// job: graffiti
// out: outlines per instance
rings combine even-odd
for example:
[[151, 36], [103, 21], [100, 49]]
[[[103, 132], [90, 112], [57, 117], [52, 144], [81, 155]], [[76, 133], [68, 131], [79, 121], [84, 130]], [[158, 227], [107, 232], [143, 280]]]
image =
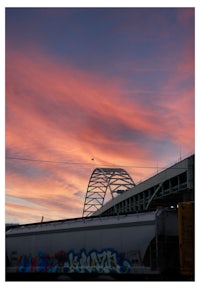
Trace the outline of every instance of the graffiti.
[[53, 273], [57, 272], [64, 273], [128, 273], [131, 267], [130, 262], [125, 258], [124, 254], [120, 254], [116, 251], [112, 249], [106, 249], [101, 251], [93, 250], [88, 253], [83, 249], [77, 254], [73, 251], [69, 251], [68, 253], [64, 251], [60, 251], [53, 255], [47, 254], [41, 251], [37, 254], [39, 255], [35, 257], [24, 255], [19, 258], [18, 268], [17, 272], [44, 272]]

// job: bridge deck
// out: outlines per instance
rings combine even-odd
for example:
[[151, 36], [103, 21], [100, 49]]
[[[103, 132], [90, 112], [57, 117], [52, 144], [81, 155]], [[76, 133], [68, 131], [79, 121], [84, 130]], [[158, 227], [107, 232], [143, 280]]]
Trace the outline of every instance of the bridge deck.
[[176, 206], [178, 202], [185, 201], [194, 200], [194, 155], [193, 155], [179, 162], [163, 171], [143, 182], [130, 189], [122, 194], [106, 203], [106, 204], [94, 213], [95, 216], [100, 215], [111, 215], [129, 213], [139, 212], [148, 210], [153, 209], [159, 206]]

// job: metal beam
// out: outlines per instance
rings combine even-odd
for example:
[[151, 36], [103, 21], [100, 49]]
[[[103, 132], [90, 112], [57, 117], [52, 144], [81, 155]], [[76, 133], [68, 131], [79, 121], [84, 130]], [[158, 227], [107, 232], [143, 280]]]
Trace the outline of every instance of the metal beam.
[[163, 183], [160, 183], [155, 191], [149, 200], [146, 207], [145, 206], [145, 210], [147, 210], [150, 204], [158, 192], [160, 188], [161, 188]]
[[106, 194], [109, 190], [112, 200], [117, 195], [119, 191], [124, 192], [134, 187], [135, 183], [130, 176], [124, 169], [116, 168], [96, 168], [91, 175], [88, 185], [83, 209], [83, 217], [92, 215], [95, 211], [103, 206]]

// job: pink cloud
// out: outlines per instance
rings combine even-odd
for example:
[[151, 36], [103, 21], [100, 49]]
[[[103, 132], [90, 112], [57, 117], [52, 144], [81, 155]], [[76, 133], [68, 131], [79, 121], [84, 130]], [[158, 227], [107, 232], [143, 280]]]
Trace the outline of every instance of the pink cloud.
[[181, 8], [183, 9], [179, 9], [178, 12], [178, 17], [179, 21], [183, 24], [185, 23], [186, 25], [188, 22], [188, 21], [192, 20], [193, 22], [194, 18], [194, 14], [195, 10], [194, 8]]
[[[81, 164], [79, 166], [30, 162], [30, 169], [27, 169], [27, 162], [8, 161], [8, 170], [6, 178], [6, 185], [10, 196], [27, 200], [43, 207], [43, 212], [35, 208], [30, 211], [17, 204], [7, 203], [7, 216], [20, 216], [23, 221], [27, 213], [27, 220], [32, 221], [37, 219], [36, 215], [45, 215], [50, 219], [80, 216], [83, 204], [83, 199], [77, 199], [74, 193], [78, 191], [85, 192], [90, 175], [96, 164], [103, 163], [121, 165], [132, 165], [140, 167], [141, 163], [148, 166], [153, 164], [156, 152], [152, 152], [147, 143], [151, 139], [156, 141], [166, 139], [176, 144], [180, 143], [189, 150], [193, 148], [194, 143], [193, 114], [193, 103], [189, 102], [194, 98], [190, 90], [182, 94], [180, 107], [180, 95], [177, 99], [172, 96], [165, 98], [165, 94], [169, 87], [172, 91], [181, 81], [180, 77], [170, 79], [161, 92], [161, 101], [155, 105], [127, 97], [128, 91], [125, 87], [125, 80], [119, 78], [108, 81], [101, 76], [88, 74], [73, 67], [59, 64], [39, 52], [33, 53], [7, 52], [6, 87], [6, 103], [7, 107], [6, 120], [6, 147], [12, 156], [41, 160], [58, 161], [64, 161]], [[148, 169], [129, 169], [136, 180], [143, 179], [152, 172]], [[80, 163], [91, 163], [91, 166], [85, 166]], [[96, 162], [90, 161], [93, 156]], [[132, 93], [137, 95], [137, 90]], [[176, 116], [177, 122], [173, 122]]]

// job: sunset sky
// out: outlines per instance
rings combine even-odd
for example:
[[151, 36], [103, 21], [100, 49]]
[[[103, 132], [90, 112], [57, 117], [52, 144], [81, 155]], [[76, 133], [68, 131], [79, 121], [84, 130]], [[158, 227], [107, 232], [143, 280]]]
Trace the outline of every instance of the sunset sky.
[[88, 183], [92, 171], [97, 167], [120, 167], [126, 169], [136, 183], [142, 181], [182, 158], [194, 154], [194, 8], [6, 8], [6, 222], [25, 223], [40, 221], [43, 215], [44, 221], [77, 217], [81, 216]]

